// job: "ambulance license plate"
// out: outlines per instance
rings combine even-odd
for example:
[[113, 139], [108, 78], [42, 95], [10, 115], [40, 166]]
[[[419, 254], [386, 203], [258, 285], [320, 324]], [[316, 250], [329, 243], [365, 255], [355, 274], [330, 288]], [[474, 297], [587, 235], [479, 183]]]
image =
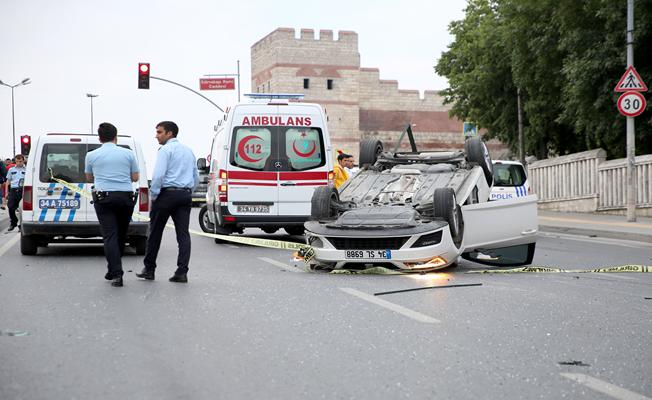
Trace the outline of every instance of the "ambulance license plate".
[[39, 199], [39, 209], [80, 209], [80, 199]]
[[237, 208], [237, 212], [246, 213], [269, 213], [270, 211], [269, 205], [238, 205]]
[[345, 258], [348, 259], [391, 259], [391, 250], [345, 250]]

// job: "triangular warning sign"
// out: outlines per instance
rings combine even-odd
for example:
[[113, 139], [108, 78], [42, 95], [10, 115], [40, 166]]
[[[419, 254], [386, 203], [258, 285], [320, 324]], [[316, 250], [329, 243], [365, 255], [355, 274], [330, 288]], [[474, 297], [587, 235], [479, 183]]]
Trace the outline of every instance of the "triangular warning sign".
[[638, 91], [646, 92], [648, 88], [632, 65], [626, 71], [616, 86], [614, 90], [617, 92]]

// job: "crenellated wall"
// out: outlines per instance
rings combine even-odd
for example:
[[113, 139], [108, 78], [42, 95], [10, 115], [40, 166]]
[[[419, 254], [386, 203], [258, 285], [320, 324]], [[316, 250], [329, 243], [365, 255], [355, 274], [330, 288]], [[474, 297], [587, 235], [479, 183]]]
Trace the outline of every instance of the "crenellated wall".
[[[379, 137], [388, 147], [392, 147], [407, 124], [411, 123], [420, 149], [438, 150], [463, 149], [462, 121], [449, 117], [450, 106], [443, 104], [443, 98], [438, 91], [426, 90], [422, 96], [418, 90], [400, 90], [398, 81], [380, 79], [380, 70], [376, 68], [361, 68], [357, 33], [350, 31], [338, 31], [336, 40], [332, 30], [319, 30], [317, 38], [313, 29], [302, 29], [298, 32], [290, 28], [278, 28], [251, 46], [252, 91], [271, 93], [303, 93], [306, 101], [319, 103], [324, 107], [328, 116], [329, 129], [334, 147], [352, 154], [357, 158], [359, 139], [370, 136]], [[508, 151], [501, 143], [493, 141], [488, 144], [493, 157], [505, 157]], [[309, 88], [304, 88], [304, 80], [308, 81]], [[330, 80], [332, 87], [327, 86]]]

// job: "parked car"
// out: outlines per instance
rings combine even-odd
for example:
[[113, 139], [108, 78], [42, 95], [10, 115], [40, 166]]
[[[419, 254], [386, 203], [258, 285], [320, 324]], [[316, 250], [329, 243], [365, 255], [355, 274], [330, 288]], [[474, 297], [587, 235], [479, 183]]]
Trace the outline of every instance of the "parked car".
[[524, 197], [531, 194], [530, 185], [527, 178], [527, 174], [523, 164], [517, 161], [499, 160], [493, 160], [493, 185], [490, 196], [490, 200], [501, 200], [510, 199], [518, 197]]
[[199, 182], [198, 186], [192, 194], [193, 206], [203, 206], [206, 202], [206, 197], [209, 179], [208, 166], [206, 158], [199, 158], [197, 161], [197, 165], [199, 176]]
[[318, 187], [312, 198], [311, 221], [305, 223], [306, 241], [314, 250], [314, 257], [310, 262], [314, 268], [331, 269], [359, 269], [376, 266], [413, 271], [433, 270], [455, 265], [459, 257], [490, 265], [522, 265], [531, 263], [534, 255], [538, 225], [536, 196], [526, 196], [498, 202], [489, 202], [493, 178], [492, 163], [486, 146], [480, 138], [471, 138], [466, 141], [464, 151], [450, 151], [444, 152], [418, 151], [409, 125], [406, 131], [410, 141], [411, 152], [398, 152], [400, 141], [392, 151], [385, 151], [381, 142], [372, 138], [361, 141], [359, 161], [362, 169], [338, 190], [331, 186]]

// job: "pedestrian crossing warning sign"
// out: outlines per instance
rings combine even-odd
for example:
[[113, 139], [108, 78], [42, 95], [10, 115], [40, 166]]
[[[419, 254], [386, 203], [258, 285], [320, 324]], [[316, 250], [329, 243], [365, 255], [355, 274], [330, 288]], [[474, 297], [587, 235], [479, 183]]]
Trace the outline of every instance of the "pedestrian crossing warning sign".
[[648, 88], [632, 65], [626, 71], [616, 86], [614, 90], [616, 92], [639, 91], [646, 92]]

